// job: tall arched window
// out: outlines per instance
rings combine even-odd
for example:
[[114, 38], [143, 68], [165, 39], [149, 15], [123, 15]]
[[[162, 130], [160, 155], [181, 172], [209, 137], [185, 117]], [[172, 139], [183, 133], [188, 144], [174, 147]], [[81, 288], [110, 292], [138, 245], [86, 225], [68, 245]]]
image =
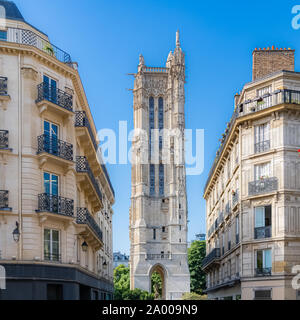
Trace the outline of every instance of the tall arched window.
[[155, 126], [154, 109], [154, 99], [155, 98], [151, 97], [149, 99], [149, 155], [151, 159], [151, 153], [152, 135], [152, 130], [153, 130]]
[[150, 164], [150, 168], [149, 172], [150, 178], [150, 195], [154, 195], [155, 193], [155, 166], [152, 164]]
[[165, 165], [161, 164], [159, 166], [159, 195], [162, 196], [164, 195], [164, 166]]
[[[159, 130], [162, 130], [164, 127], [164, 102], [162, 97], [160, 97], [158, 101], [158, 114]], [[159, 148], [162, 149], [162, 142], [163, 140], [161, 135], [160, 134], [159, 141]]]

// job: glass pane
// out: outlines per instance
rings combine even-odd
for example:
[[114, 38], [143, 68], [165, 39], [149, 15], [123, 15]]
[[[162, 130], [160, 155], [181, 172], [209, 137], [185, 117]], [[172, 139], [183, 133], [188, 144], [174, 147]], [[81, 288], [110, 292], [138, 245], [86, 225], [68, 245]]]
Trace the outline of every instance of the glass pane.
[[44, 121], [44, 133], [48, 135], [50, 135], [50, 123], [48, 121]]
[[271, 268], [272, 266], [272, 261], [271, 250], [264, 250], [264, 268]]
[[47, 85], [49, 86], [50, 84], [49, 76], [48, 78], [45, 74], [43, 77], [43, 82]]
[[44, 240], [46, 241], [50, 241], [50, 230], [49, 229], [45, 229], [44, 232]]
[[51, 133], [52, 137], [58, 137], [58, 126], [54, 124], [51, 124]]
[[263, 251], [257, 251], [257, 267], [258, 269], [262, 269], [263, 267]]
[[265, 219], [264, 207], [256, 207], [255, 210], [255, 228], [262, 227], [264, 227]]
[[58, 242], [59, 240], [59, 231], [55, 230], [52, 230], [52, 241], [54, 241]]
[[45, 193], [50, 194], [50, 174], [45, 172], [44, 175], [44, 189]]
[[54, 175], [52, 175], [52, 179], [51, 186], [52, 195], [56, 195], [57, 197], [58, 193], [58, 176]]

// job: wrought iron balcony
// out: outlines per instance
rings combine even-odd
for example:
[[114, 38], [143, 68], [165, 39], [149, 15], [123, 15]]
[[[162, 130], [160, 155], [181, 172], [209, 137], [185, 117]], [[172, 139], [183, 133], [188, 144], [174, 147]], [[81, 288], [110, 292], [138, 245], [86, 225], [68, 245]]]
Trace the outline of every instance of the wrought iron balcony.
[[259, 239], [270, 238], [272, 235], [272, 231], [271, 226], [267, 226], [263, 227], [258, 227], [254, 229], [255, 237], [255, 239]]
[[76, 111], [75, 114], [75, 127], [86, 127], [89, 133], [93, 145], [96, 152], [97, 152], [98, 148], [98, 145], [95, 138], [93, 133], [91, 127], [90, 123], [86, 115], [86, 112], [84, 111]]
[[9, 197], [8, 199], [9, 193], [7, 190], [0, 190], [0, 210], [2, 209], [6, 209], [10, 208], [8, 206], [9, 204], [8, 203]]
[[64, 91], [61, 90], [53, 86], [47, 84], [43, 82], [43, 83], [39, 84], [37, 88], [38, 88], [38, 96], [36, 102], [37, 103], [38, 103], [44, 100], [48, 101], [68, 111], [73, 112], [73, 96]]
[[92, 184], [100, 200], [102, 200], [102, 194], [99, 187], [98, 182], [97, 182], [86, 158], [87, 157], [81, 156], [77, 156], [76, 159], [76, 171], [79, 173], [86, 173], [89, 177]]
[[[84, 127], [87, 128], [90, 137], [94, 148], [97, 153], [98, 151], [98, 145], [95, 138], [93, 133], [91, 127], [90, 123], [86, 115], [86, 112], [84, 111], [76, 111], [75, 114], [75, 127], [80, 128]], [[101, 164], [102, 169], [107, 180], [113, 195], [115, 198], [115, 193], [110, 180], [105, 164]]]
[[7, 95], [7, 82], [8, 78], [6, 77], [0, 77], [0, 93], [1, 97], [3, 95]]
[[38, 212], [46, 212], [53, 213], [65, 216], [73, 217], [74, 215], [74, 200], [62, 197], [45, 193], [43, 194], [39, 194], [38, 197]]
[[232, 195], [232, 205], [233, 207], [238, 203], [239, 197], [239, 193], [237, 189]]
[[215, 248], [203, 259], [202, 264], [202, 268], [206, 268], [207, 267], [213, 263], [218, 262], [220, 257], [220, 248]]
[[262, 194], [275, 191], [278, 189], [278, 179], [275, 177], [271, 177], [273, 178], [268, 178], [257, 180], [258, 181], [249, 182], [249, 196], [254, 195]]
[[61, 254], [53, 253], [44, 253], [44, 260], [46, 261], [61, 262]]
[[0, 130], [0, 149], [8, 149], [9, 145], [9, 142], [8, 137], [9, 131], [5, 130]]
[[73, 161], [73, 145], [56, 138], [55, 136], [50, 136], [46, 134], [44, 134], [38, 137], [38, 147], [37, 154], [41, 154], [41, 153], [45, 152], [69, 161]]
[[73, 68], [72, 60], [70, 55], [64, 51], [60, 49], [34, 32], [33, 31], [19, 28], [12, 28], [8, 27], [7, 30], [7, 42], [11, 42], [21, 44], [32, 46], [38, 49], [64, 63]]
[[268, 151], [270, 148], [270, 140], [265, 140], [267, 141], [264, 141], [257, 143], [254, 145], [255, 149], [255, 153], [259, 153]]
[[166, 260], [171, 258], [171, 254], [167, 253], [168, 254], [164, 253], [160, 253], [162, 254], [147, 254], [146, 259], [149, 260]]
[[255, 275], [258, 276], [268, 276], [272, 274], [272, 268], [270, 267], [268, 268], [256, 268], [255, 271]]
[[76, 220], [77, 224], [84, 224], [88, 226], [95, 234], [102, 243], [103, 236], [102, 232], [100, 228], [90, 213], [87, 208], [77, 208], [77, 216]]

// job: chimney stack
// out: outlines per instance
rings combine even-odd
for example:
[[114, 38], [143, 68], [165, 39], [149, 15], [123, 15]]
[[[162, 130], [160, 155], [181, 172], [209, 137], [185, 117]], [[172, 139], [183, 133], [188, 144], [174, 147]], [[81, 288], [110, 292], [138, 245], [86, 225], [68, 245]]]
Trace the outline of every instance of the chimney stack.
[[253, 52], [253, 72], [252, 79], [253, 81], [274, 72], [284, 70], [290, 71], [294, 71], [294, 52], [296, 51], [289, 48], [279, 49], [273, 46], [270, 48], [265, 48], [261, 49], [261, 48], [257, 49], [257, 47]]

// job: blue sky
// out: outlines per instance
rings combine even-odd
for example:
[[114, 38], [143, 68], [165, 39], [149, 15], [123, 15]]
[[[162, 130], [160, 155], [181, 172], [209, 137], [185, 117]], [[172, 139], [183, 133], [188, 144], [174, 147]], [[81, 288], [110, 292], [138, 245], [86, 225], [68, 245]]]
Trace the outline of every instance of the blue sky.
[[[205, 170], [201, 175], [188, 177], [187, 184], [189, 211], [189, 240], [194, 239], [195, 234], [205, 232], [205, 203], [202, 197], [204, 184], [218, 146], [218, 141], [233, 110], [233, 95], [242, 89], [244, 83], [251, 81], [252, 59], [252, 52], [255, 47], [290, 47], [296, 50], [296, 70], [300, 72], [298, 54], [300, 50], [300, 31], [293, 30], [291, 26], [292, 15], [291, 10], [297, 1], [256, 1], [154, 1], [52, 0], [14, 0], [27, 21], [47, 34], [55, 45], [70, 53], [74, 61], [79, 62], [79, 70], [97, 128], [110, 128], [117, 131], [119, 120], [127, 121], [130, 130], [133, 126], [132, 93], [126, 89], [133, 88], [133, 77], [126, 75], [137, 71], [138, 57], [142, 52], [147, 66], [164, 66], [169, 52], [175, 48], [175, 31], [180, 28], [182, 47], [186, 54], [187, 75], [186, 96], [186, 127], [193, 129], [205, 129]], [[128, 236], [130, 196], [130, 165], [109, 165], [108, 169], [116, 192], [113, 223], [114, 233], [114, 249], [129, 253], [129, 240]]]

